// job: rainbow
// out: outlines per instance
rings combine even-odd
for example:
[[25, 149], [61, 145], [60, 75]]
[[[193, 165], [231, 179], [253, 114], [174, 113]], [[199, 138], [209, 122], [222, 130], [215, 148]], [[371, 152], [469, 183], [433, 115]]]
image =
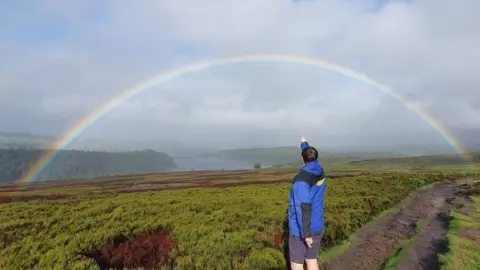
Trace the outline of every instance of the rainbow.
[[147, 89], [158, 85], [187, 74], [215, 67], [233, 64], [246, 63], [283, 63], [298, 64], [327, 70], [338, 73], [371, 86], [391, 96], [403, 104], [410, 110], [414, 112], [440, 133], [453, 148], [468, 161], [472, 160], [460, 142], [437, 120], [418, 105], [414, 103], [388, 86], [378, 82], [364, 74], [324, 60], [288, 54], [246, 54], [200, 61], [194, 62], [167, 70], [145, 81], [143, 81], [124, 91], [120, 94], [112, 98], [90, 113], [87, 117], [80, 121], [72, 127], [64, 134], [48, 146], [47, 150], [29, 168], [22, 178], [17, 181], [17, 184], [23, 184], [33, 182], [37, 176], [52, 160], [55, 157], [59, 150], [65, 148], [86, 129], [112, 110]]

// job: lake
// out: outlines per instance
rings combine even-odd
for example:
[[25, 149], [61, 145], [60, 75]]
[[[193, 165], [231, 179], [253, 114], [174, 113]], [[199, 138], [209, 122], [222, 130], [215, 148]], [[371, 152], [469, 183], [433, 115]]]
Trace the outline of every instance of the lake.
[[[234, 170], [253, 169], [253, 162], [242, 161], [228, 160], [220, 159], [216, 157], [178, 157], [173, 159], [177, 165], [177, 168], [172, 171], [180, 171], [203, 170]], [[262, 164], [262, 167], [269, 167], [272, 165], [266, 164]]]

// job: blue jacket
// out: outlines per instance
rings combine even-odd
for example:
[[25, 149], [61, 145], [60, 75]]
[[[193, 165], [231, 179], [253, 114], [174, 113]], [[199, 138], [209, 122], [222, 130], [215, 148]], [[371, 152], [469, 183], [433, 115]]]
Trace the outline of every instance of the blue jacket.
[[[326, 182], [324, 172], [321, 165], [317, 160], [304, 165], [298, 174], [293, 179], [289, 198], [288, 219], [289, 231], [291, 235], [300, 237], [301, 238], [307, 238], [319, 234], [324, 227], [324, 197], [326, 189]], [[300, 145], [302, 150], [310, 146], [305, 142]]]

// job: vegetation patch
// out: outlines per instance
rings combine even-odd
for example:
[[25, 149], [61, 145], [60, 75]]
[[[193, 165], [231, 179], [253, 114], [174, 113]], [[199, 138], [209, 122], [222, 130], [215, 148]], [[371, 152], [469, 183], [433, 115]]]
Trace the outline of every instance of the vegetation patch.
[[[117, 250], [125, 250], [125, 246], [141, 246], [140, 240], [117, 239], [108, 249], [104, 242], [119, 235], [131, 236], [176, 224], [168, 234], [179, 243], [170, 256], [174, 268], [183, 269], [284, 269], [286, 261], [284, 255], [284, 233], [285, 211], [288, 205], [288, 194], [291, 184], [287, 182], [274, 185], [269, 184], [219, 188], [200, 188], [181, 190], [140, 192], [132, 193], [75, 196], [67, 200], [18, 202], [0, 204], [0, 269], [99, 269], [95, 259], [79, 255], [87, 251], [104, 250], [104, 254], [125, 254]], [[322, 242], [322, 251], [342, 244], [361, 227], [385, 210], [393, 207], [419, 187], [444, 180], [446, 173], [384, 173], [349, 177], [341, 177], [328, 182], [325, 210], [325, 230]], [[245, 177], [256, 178], [249, 172], [245, 172]], [[464, 174], [452, 174], [461, 178]], [[77, 189], [73, 185], [68, 189]]]
[[100, 269], [135, 269], [139, 268], [148, 269], [161, 269], [164, 267], [172, 267], [174, 262], [173, 253], [177, 246], [176, 242], [170, 238], [170, 232], [166, 229], [162, 229], [147, 233], [139, 234], [129, 239], [123, 236], [118, 236], [104, 244], [98, 251], [90, 252], [84, 255], [95, 260]]
[[0, 204], [5, 203], [19, 202], [23, 202], [35, 200], [57, 200], [64, 199], [70, 197], [69, 195], [41, 195], [21, 196], [16, 196], [18, 197], [10, 196], [1, 196], [0, 194]]
[[[442, 269], [448, 270], [461, 269], [477, 269], [480, 264], [480, 224], [479, 220], [480, 216], [480, 196], [472, 196], [471, 198], [476, 210], [471, 212], [466, 212], [463, 214], [456, 212], [452, 212], [451, 216], [452, 218], [448, 228], [448, 247], [449, 251], [445, 254], [441, 254], [439, 258], [442, 265]], [[472, 192], [472, 186], [475, 188], [475, 183], [474, 185], [468, 185], [467, 188], [468, 193]]]
[[480, 181], [476, 182], [475, 182], [469, 185], [467, 191], [468, 195], [473, 196], [480, 196]]

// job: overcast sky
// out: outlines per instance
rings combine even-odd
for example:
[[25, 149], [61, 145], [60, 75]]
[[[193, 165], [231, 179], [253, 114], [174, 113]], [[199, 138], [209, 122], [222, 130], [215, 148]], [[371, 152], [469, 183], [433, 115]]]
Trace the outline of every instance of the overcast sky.
[[[422, 0], [402, 1], [362, 0], [275, 0], [131, 1], [127, 0], [29, 1], [4, 0], [0, 5], [0, 130], [59, 135], [106, 101], [132, 86], [164, 70], [196, 60], [249, 53], [282, 53], [322, 59], [360, 71], [396, 89], [399, 93], [420, 104], [441, 122], [451, 129], [476, 129], [480, 127], [480, 15], [480, 0]], [[294, 145], [302, 134], [322, 144], [382, 142], [403, 143], [411, 142], [442, 141], [440, 136], [427, 124], [397, 101], [370, 86], [327, 70], [291, 64], [257, 64], [253, 63], [218, 67], [187, 75], [150, 89], [119, 107], [87, 129], [82, 136], [137, 139], [177, 140], [192, 143], [220, 141], [231, 146]]]

